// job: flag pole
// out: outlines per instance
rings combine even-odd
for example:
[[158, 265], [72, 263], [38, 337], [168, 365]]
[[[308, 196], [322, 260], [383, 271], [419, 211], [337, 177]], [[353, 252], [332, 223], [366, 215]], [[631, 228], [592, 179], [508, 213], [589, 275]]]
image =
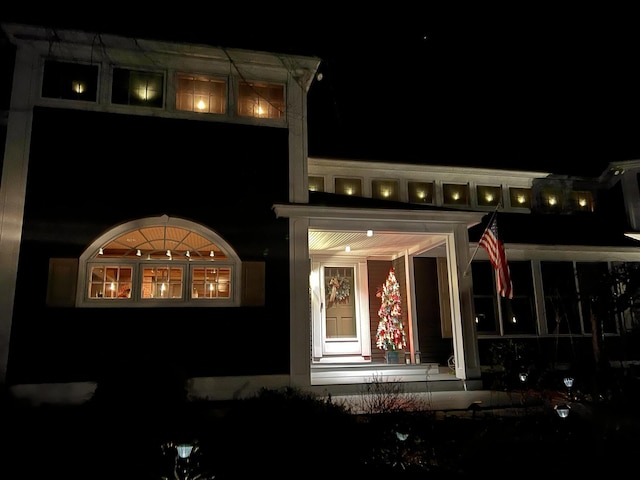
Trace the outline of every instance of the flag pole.
[[[477, 253], [480, 246], [480, 242], [478, 242], [473, 253], [473, 254], [469, 260], [468, 264], [463, 273], [464, 277], [468, 276], [471, 264]], [[497, 214], [498, 209], [501, 205], [501, 202], [499, 202], [491, 214], [483, 232], [480, 238], [482, 237], [489, 227], [494, 218]]]

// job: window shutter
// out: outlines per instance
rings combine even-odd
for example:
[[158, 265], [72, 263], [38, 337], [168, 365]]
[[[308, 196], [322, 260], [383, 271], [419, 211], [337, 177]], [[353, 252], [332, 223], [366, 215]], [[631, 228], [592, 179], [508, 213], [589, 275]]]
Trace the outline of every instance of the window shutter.
[[264, 306], [265, 302], [265, 263], [258, 261], [242, 261], [242, 281], [241, 306]]
[[51, 258], [49, 262], [49, 266], [47, 290], [47, 299], [46, 304], [50, 307], [73, 307], [75, 303], [78, 269], [78, 260], [74, 258]]

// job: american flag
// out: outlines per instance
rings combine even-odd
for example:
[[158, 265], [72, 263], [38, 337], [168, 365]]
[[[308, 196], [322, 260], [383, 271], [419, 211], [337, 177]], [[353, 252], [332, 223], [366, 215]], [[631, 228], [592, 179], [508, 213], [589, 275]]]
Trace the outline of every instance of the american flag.
[[495, 270], [496, 274], [496, 284], [497, 292], [503, 297], [513, 298], [513, 288], [509, 268], [503, 243], [500, 240], [498, 235], [497, 216], [494, 215], [479, 241], [479, 245], [483, 247], [488, 253], [489, 259]]

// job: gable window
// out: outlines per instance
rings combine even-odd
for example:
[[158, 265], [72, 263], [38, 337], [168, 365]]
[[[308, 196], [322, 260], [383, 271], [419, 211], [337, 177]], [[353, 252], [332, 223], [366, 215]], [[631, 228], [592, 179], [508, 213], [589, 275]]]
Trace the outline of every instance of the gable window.
[[241, 262], [231, 247], [214, 233], [190, 222], [175, 220], [173, 225], [161, 223], [166, 217], [158, 219], [145, 219], [118, 227], [92, 244], [81, 257], [78, 278], [78, 303], [83, 306], [156, 306], [167, 305], [230, 306], [239, 304]]
[[156, 72], [139, 71], [120, 68], [115, 68], [113, 72], [112, 95], [112, 103], [135, 106], [143, 106], [159, 108], [163, 108], [164, 94], [164, 74]]
[[285, 109], [284, 96], [284, 86], [280, 85], [261, 82], [252, 82], [240, 81], [238, 87], [238, 115], [252, 117], [277, 119], [284, 118]]
[[87, 65], [47, 60], [44, 66], [44, 71], [42, 89], [42, 96], [48, 98], [56, 98], [68, 100], [78, 100], [95, 102], [97, 97], [98, 65]]
[[208, 113], [223, 114], [226, 110], [226, 80], [204, 76], [181, 74], [177, 76], [176, 97], [176, 108], [177, 110], [201, 113]]

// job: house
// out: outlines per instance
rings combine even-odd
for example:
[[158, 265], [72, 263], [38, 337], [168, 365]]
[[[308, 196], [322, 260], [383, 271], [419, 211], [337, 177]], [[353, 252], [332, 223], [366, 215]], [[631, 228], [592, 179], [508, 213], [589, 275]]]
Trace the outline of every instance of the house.
[[[561, 177], [551, 173], [307, 157], [307, 94], [322, 60], [314, 57], [179, 43], [18, 24], [1, 25], [11, 47], [13, 78], [5, 131], [0, 214], [0, 369], [2, 381], [15, 395], [36, 402], [85, 402], [105, 378], [131, 381], [142, 389], [170, 375], [185, 379], [190, 397], [218, 400], [241, 398], [264, 388], [292, 386], [323, 394], [354, 394], [376, 379], [402, 383], [409, 391], [472, 391], [484, 388], [482, 375], [496, 345], [532, 345], [554, 365], [570, 365], [593, 358], [593, 338], [606, 341], [608, 355], [621, 362], [635, 359], [624, 334], [639, 329], [632, 304], [591, 314], [595, 296], [612, 269], [640, 265], [638, 161], [614, 162], [597, 178]], [[495, 287], [495, 272], [478, 241], [495, 211], [514, 286], [514, 298], [499, 297]], [[392, 287], [395, 312], [403, 330], [395, 359], [378, 347], [377, 335], [385, 287]]]

